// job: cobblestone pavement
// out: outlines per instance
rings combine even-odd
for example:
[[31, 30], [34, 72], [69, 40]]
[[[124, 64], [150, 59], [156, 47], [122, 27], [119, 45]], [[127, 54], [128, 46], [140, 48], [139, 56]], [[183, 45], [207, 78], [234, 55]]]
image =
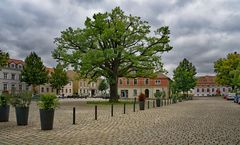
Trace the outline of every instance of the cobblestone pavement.
[[[36, 103], [32, 103], [30, 110], [29, 122], [28, 126], [16, 126], [15, 112], [14, 108], [11, 108], [10, 117], [10, 121], [6, 123], [0, 123], [0, 145], [11, 144], [28, 145], [40, 145], [61, 144], [65, 145], [78, 144], [96, 145], [109, 144], [139, 145], [170, 144], [181, 144], [185, 145], [190, 144], [225, 144], [240, 144], [240, 105], [215, 97], [213, 98], [205, 98], [182, 102], [158, 108], [153, 108], [142, 111], [137, 110], [136, 112], [132, 112], [132, 105], [127, 105], [127, 114], [123, 114], [123, 105], [114, 106], [114, 116], [110, 117], [110, 106], [106, 105], [98, 106], [98, 120], [94, 120], [94, 105], [87, 105], [83, 102], [73, 101], [63, 101], [60, 108], [55, 111], [54, 129], [50, 131], [40, 131], [40, 125], [39, 112]], [[72, 107], [76, 106], [76, 125], [72, 125]]]

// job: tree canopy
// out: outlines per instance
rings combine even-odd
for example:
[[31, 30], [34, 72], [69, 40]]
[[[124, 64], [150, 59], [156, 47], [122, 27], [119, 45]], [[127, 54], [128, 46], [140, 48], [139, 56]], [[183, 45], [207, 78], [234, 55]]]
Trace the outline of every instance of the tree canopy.
[[21, 72], [21, 80], [22, 82], [26, 82], [28, 85], [32, 85], [33, 89], [33, 92], [36, 93], [35, 87], [38, 85], [40, 85], [46, 83], [48, 80], [48, 74], [45, 67], [42, 62], [40, 57], [34, 52], [31, 52], [31, 54], [25, 58], [23, 69]]
[[64, 31], [61, 32], [61, 36], [55, 39], [55, 43], [57, 47], [52, 54], [55, 59], [64, 62], [65, 65], [71, 65], [75, 70], [79, 71], [80, 75], [88, 77], [94, 80], [95, 79], [101, 76], [107, 78], [110, 85], [110, 100], [114, 101], [117, 100], [117, 91], [118, 77], [123, 76], [130, 76], [134, 77], [141, 76], [147, 76], [151, 75], [156, 71], [162, 70], [161, 54], [166, 51], [170, 51], [172, 48], [169, 44], [169, 36], [170, 32], [168, 27], [166, 26], [158, 28], [154, 33], [151, 33], [149, 24], [138, 16], [126, 15], [124, 13], [119, 7], [115, 7], [111, 12], [99, 13], [93, 15], [93, 18], [87, 18], [85, 22], [85, 28], [78, 28], [74, 29], [70, 27]]
[[196, 85], [196, 79], [195, 77], [196, 73], [196, 69], [194, 65], [185, 58], [180, 62], [178, 67], [174, 70], [174, 73], [173, 78], [174, 82], [172, 82], [172, 86], [174, 87], [174, 91], [179, 92], [187, 93], [190, 89], [193, 89]]
[[234, 89], [236, 89], [240, 87], [240, 83], [239, 85], [240, 79], [240, 54], [235, 52], [236, 53], [229, 53], [227, 56], [227, 58], [221, 58], [217, 60], [214, 64], [214, 70], [216, 73], [217, 74], [216, 79], [217, 83], [222, 84], [220, 85], [225, 85], [230, 86]]
[[62, 65], [61, 64], [57, 64], [57, 65], [54, 69], [54, 70], [51, 74], [49, 81], [49, 82], [53, 88], [55, 88], [57, 90], [57, 94], [58, 94], [60, 89], [64, 86], [68, 84], [68, 79], [67, 74]]
[[0, 68], [6, 65], [9, 59], [9, 54], [5, 52], [4, 53], [1, 49], [0, 51]]

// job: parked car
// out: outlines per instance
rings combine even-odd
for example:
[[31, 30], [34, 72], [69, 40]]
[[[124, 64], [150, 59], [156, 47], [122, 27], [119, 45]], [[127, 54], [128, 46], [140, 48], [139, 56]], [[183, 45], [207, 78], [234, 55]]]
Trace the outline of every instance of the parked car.
[[238, 96], [237, 99], [238, 97], [237, 103], [240, 104], [240, 94], [236, 95]]
[[226, 98], [228, 100], [234, 100], [234, 97], [237, 95], [234, 93], [229, 93]]
[[239, 100], [240, 95], [235, 95], [234, 98], [234, 102], [237, 103], [238, 103], [238, 98]]

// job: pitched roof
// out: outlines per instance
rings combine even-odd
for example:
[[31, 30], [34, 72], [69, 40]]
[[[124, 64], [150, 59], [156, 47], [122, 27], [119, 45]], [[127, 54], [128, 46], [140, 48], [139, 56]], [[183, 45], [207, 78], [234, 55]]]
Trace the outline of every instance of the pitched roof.
[[52, 68], [46, 67], [47, 72], [50, 73], [54, 72], [54, 69]]
[[199, 76], [201, 77], [197, 77], [197, 86], [212, 85], [217, 85], [216, 80], [215, 82], [216, 76]]
[[22, 64], [23, 66], [24, 62], [21, 60], [13, 59], [9, 59], [8, 62], [8, 64], [14, 63], [15, 64]]

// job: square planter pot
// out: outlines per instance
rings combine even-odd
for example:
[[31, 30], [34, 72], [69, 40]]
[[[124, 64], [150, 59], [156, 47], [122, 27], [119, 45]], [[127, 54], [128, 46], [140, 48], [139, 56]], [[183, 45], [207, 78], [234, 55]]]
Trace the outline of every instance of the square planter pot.
[[160, 99], [156, 99], [156, 106], [159, 107], [161, 106], [161, 100]]
[[51, 130], [53, 129], [54, 115], [54, 109], [50, 109], [46, 110], [44, 109], [40, 109], [40, 115], [41, 129], [44, 130]]
[[145, 101], [139, 101], [139, 108], [140, 110], [144, 110], [145, 108]]
[[15, 107], [16, 115], [17, 125], [27, 125], [28, 123], [29, 108], [30, 107]]
[[8, 105], [6, 106], [1, 106], [0, 109], [0, 122], [8, 122], [9, 120], [9, 114], [10, 106]]

